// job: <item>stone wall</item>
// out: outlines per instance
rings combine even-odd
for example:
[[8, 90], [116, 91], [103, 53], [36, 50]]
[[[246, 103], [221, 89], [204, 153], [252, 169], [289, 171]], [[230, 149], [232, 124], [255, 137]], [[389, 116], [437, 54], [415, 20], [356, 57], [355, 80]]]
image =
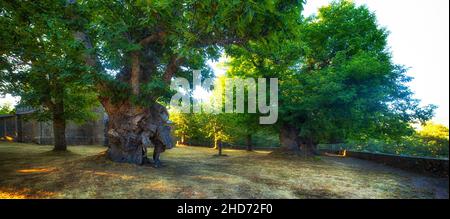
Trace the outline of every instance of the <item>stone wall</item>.
[[6, 140], [8, 138], [14, 138], [14, 137], [16, 134], [16, 117], [13, 115], [0, 115], [0, 139]]
[[[25, 113], [21, 114], [11, 115], [5, 116], [7, 115], [0, 116], [0, 138], [6, 139], [6, 136], [12, 137], [16, 142], [43, 144], [53, 144], [54, 137], [53, 136], [53, 126], [51, 121], [47, 122], [40, 122], [29, 117], [29, 113]], [[87, 122], [83, 124], [77, 124], [72, 122], [68, 122], [66, 128], [66, 140], [69, 145], [93, 145], [95, 144], [100, 145], [104, 143], [105, 136], [104, 133], [105, 127], [104, 122], [104, 114], [102, 110], [97, 110], [98, 115], [96, 120]]]
[[[449, 159], [441, 159], [421, 157], [403, 156], [387, 154], [377, 153], [362, 152], [346, 151], [346, 156], [375, 162], [415, 172], [420, 173], [432, 175], [440, 177], [449, 177]], [[333, 150], [320, 150], [323, 152], [336, 153], [340, 152]]]

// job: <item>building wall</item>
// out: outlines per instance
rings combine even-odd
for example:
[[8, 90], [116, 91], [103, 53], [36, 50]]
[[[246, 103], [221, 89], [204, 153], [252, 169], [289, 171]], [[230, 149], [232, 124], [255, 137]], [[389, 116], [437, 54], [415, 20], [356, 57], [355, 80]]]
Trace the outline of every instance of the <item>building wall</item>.
[[[415, 172], [425, 174], [441, 177], [449, 177], [449, 159], [439, 159], [433, 158], [417, 157], [396, 155], [376, 153], [364, 152], [346, 151], [346, 157], [351, 157], [375, 162]], [[319, 150], [323, 153], [337, 153], [342, 154], [342, 151], [332, 150]]]
[[12, 115], [3, 115], [1, 116], [0, 117], [0, 139], [13, 138], [16, 136], [16, 117]]
[[[53, 134], [53, 125], [51, 121], [45, 122], [40, 122], [29, 118], [29, 112], [24, 114], [18, 114], [10, 116], [0, 116], [0, 138], [8, 136], [12, 137], [17, 142], [44, 144], [53, 144], [54, 139]], [[90, 121], [83, 124], [77, 124], [73, 122], [68, 122], [66, 126], [66, 140], [68, 145], [86, 145], [103, 144], [105, 137], [104, 133], [105, 127], [104, 122], [104, 114], [102, 110], [98, 110], [98, 118], [94, 121]]]

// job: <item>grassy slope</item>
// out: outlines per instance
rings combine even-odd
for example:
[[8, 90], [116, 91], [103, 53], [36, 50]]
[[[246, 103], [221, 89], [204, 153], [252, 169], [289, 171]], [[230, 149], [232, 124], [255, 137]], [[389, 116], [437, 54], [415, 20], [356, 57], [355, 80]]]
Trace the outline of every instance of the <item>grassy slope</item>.
[[228, 157], [214, 157], [215, 150], [207, 148], [178, 147], [163, 154], [164, 168], [158, 169], [148, 166], [141, 166], [114, 163], [105, 159], [102, 155], [106, 148], [98, 146], [82, 146], [70, 147], [68, 153], [53, 153], [50, 146], [41, 146], [0, 142], [0, 198], [437, 198], [448, 198], [448, 179], [431, 178], [409, 173], [369, 162], [346, 158], [321, 157], [314, 159], [270, 155], [266, 152], [251, 152], [232, 150], [224, 150]]

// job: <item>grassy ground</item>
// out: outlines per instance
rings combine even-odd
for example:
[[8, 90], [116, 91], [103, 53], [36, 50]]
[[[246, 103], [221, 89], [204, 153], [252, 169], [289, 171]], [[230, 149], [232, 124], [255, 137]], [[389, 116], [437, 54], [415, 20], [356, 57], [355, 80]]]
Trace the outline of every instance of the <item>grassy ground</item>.
[[156, 169], [152, 167], [113, 163], [104, 157], [105, 148], [100, 146], [75, 146], [69, 148], [70, 152], [64, 153], [51, 152], [51, 146], [42, 146], [0, 142], [0, 198], [448, 198], [448, 179], [433, 178], [414, 174], [370, 162], [348, 158], [322, 157], [311, 159], [270, 154], [262, 151], [252, 152], [233, 150], [224, 150], [228, 157], [215, 157], [216, 150], [207, 148], [179, 147], [166, 151], [163, 155], [164, 168]]

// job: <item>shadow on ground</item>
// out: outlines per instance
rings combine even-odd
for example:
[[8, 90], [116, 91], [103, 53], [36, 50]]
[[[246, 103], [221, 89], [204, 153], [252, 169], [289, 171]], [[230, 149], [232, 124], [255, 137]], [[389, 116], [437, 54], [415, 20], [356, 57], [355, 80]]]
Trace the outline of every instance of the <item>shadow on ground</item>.
[[106, 159], [104, 154], [105, 148], [100, 146], [75, 146], [69, 148], [70, 152], [62, 153], [50, 152], [52, 147], [11, 143], [0, 143], [0, 198], [377, 198], [448, 198], [448, 179], [428, 177], [370, 162], [350, 158], [320, 157], [311, 159], [289, 156], [270, 156], [268, 152], [261, 151], [251, 152], [236, 150], [225, 150], [227, 157], [214, 157], [216, 151], [208, 148], [190, 147], [177, 147], [163, 154], [164, 167], [158, 169], [148, 166], [114, 163]]

